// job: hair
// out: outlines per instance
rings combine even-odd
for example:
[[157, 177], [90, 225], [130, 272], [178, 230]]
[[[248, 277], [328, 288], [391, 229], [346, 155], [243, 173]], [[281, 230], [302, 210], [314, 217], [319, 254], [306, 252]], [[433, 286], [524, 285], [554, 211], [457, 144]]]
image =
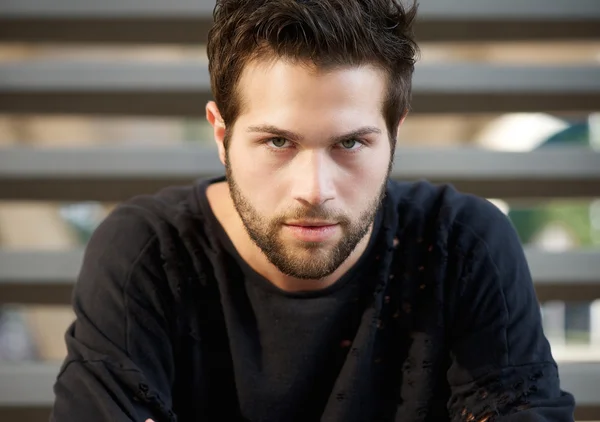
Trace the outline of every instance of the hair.
[[387, 77], [387, 91], [382, 107], [382, 111], [393, 148], [396, 141], [396, 133], [400, 119], [410, 110], [412, 79], [418, 48], [413, 33], [413, 25], [418, 7], [415, 0], [409, 8], [405, 8], [400, 0], [218, 0], [213, 13], [214, 25], [209, 31], [207, 49], [212, 93], [228, 131], [233, 127], [242, 106], [237, 87], [243, 68], [250, 62], [257, 59], [268, 60], [282, 59], [299, 64], [314, 66], [319, 70], [331, 70], [348, 66], [371, 65], [382, 70]]

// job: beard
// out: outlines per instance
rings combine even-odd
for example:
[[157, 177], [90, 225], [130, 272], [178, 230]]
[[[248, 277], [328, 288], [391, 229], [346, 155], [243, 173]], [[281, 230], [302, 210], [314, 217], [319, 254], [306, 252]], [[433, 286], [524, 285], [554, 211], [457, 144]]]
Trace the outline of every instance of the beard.
[[[370, 227], [385, 196], [385, 187], [389, 172], [364, 211], [354, 220], [342, 212], [327, 209], [320, 205], [293, 209], [284, 214], [268, 218], [261, 215], [245, 196], [237, 184], [227, 157], [226, 162], [226, 175], [231, 197], [235, 207], [251, 240], [258, 246], [269, 261], [282, 273], [298, 279], [313, 280], [318, 280], [330, 275], [346, 260], [369, 231]], [[342, 236], [333, 247], [325, 248], [321, 242], [304, 242], [300, 245], [285, 242], [280, 236], [281, 230], [286, 220], [314, 219], [330, 221], [336, 221], [341, 229]]]

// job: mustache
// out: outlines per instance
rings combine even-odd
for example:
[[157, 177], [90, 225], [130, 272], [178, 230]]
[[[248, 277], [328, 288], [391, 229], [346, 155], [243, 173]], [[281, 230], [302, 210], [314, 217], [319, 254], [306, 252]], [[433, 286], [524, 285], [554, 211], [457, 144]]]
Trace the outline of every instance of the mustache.
[[321, 206], [312, 206], [314, 207], [298, 208], [289, 211], [273, 219], [273, 221], [280, 224], [290, 220], [301, 220], [305, 219], [310, 220], [320, 220], [335, 221], [342, 225], [346, 225], [350, 223], [350, 219], [344, 214], [336, 210], [327, 209]]

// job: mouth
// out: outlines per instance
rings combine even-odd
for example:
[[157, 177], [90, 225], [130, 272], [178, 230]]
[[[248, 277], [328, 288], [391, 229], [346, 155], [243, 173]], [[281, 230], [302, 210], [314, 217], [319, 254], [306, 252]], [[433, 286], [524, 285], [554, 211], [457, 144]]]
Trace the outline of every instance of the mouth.
[[298, 240], [306, 242], [324, 242], [332, 238], [338, 231], [338, 224], [330, 222], [302, 221], [297, 221], [293, 222], [287, 223], [284, 226], [290, 234]]

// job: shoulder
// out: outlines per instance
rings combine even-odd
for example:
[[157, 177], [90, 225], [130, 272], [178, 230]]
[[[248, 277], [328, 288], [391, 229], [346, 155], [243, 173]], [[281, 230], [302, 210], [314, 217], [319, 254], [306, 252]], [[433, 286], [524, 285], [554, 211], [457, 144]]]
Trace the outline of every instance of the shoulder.
[[[444, 284], [445, 299], [451, 309], [457, 309], [457, 298], [465, 298], [465, 309], [480, 300], [496, 301], [510, 311], [514, 303], [535, 302], [535, 295], [524, 251], [517, 232], [508, 217], [496, 206], [486, 199], [458, 191], [451, 185], [434, 185], [427, 182], [400, 183], [392, 182], [395, 194], [393, 203], [397, 210], [396, 217], [399, 222], [397, 232], [409, 247], [399, 253], [411, 258], [410, 262], [419, 262], [431, 272], [439, 282]], [[513, 301], [507, 304], [505, 297]], [[518, 296], [520, 301], [512, 300]]]
[[96, 252], [97, 248], [116, 250], [123, 252], [129, 250], [133, 253], [140, 251], [153, 239], [168, 237], [168, 233], [163, 227], [176, 224], [189, 207], [187, 206], [192, 192], [192, 186], [184, 186], [182, 187], [169, 187], [151, 195], [140, 195], [132, 198], [116, 206], [94, 231], [87, 248], [88, 252]]
[[186, 247], [184, 239], [194, 237], [195, 233], [201, 239], [202, 219], [196, 211], [193, 203], [196, 197], [194, 185], [168, 187], [154, 194], [137, 196], [118, 205], [102, 222], [94, 232], [86, 248], [80, 277], [81, 281], [97, 279], [98, 275], [110, 273], [119, 275], [115, 281], [123, 287], [135, 272], [158, 273], [163, 271], [164, 263], [175, 263], [185, 261]]
[[396, 211], [396, 217], [399, 223], [398, 230], [402, 230], [411, 225], [414, 231], [416, 226], [421, 227], [420, 231], [435, 237], [436, 243], [441, 244], [449, 250], [457, 250], [465, 254], [476, 248], [492, 249], [503, 243], [508, 242], [512, 245], [519, 243], [515, 230], [507, 216], [495, 205], [487, 199], [467, 193], [461, 192], [449, 184], [436, 185], [426, 181], [408, 182], [389, 181], [387, 190], [390, 201]]

